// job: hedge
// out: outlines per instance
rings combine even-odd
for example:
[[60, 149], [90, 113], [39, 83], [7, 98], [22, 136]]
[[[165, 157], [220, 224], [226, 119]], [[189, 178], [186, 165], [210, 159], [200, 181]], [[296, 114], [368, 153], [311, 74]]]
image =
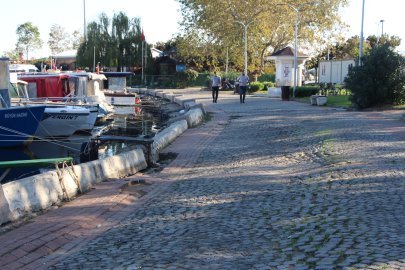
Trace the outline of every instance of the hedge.
[[275, 74], [263, 74], [257, 78], [257, 81], [262, 83], [265, 82], [271, 82], [275, 83]]
[[[295, 97], [308, 97], [312, 95], [316, 95], [319, 91], [319, 89], [318, 87], [310, 86], [297, 86], [295, 92]], [[293, 94], [294, 87], [290, 87], [290, 95], [292, 98]]]

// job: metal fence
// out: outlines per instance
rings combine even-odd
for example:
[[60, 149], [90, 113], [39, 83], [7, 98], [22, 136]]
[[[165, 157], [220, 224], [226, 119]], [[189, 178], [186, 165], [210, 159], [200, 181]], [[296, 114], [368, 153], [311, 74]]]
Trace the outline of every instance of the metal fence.
[[303, 86], [311, 86], [320, 88], [318, 94], [321, 95], [331, 96], [332, 95], [349, 95], [352, 93], [348, 90], [347, 90], [344, 84], [338, 85], [340, 84], [325, 83], [321, 83], [317, 84], [311, 83], [313, 84], [307, 84]]
[[139, 87], [160, 88], [164, 89], [165, 88], [173, 88], [175, 87], [175, 83], [174, 76], [172, 75], [143, 75], [145, 76], [139, 75], [133, 75], [131, 76], [127, 76], [127, 87], [132, 87], [134, 88]]

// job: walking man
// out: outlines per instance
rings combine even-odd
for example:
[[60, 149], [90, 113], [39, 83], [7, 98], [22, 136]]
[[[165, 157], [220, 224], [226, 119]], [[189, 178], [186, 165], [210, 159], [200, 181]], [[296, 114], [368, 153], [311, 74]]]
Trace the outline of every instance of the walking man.
[[215, 70], [214, 75], [211, 80], [211, 86], [213, 101], [213, 103], [217, 103], [219, 88], [221, 85], [221, 77], [219, 76], [217, 76], [217, 72]]
[[247, 75], [246, 76], [244, 70], [242, 73], [243, 74], [238, 77], [238, 81], [240, 84], [240, 103], [246, 103], [244, 102], [245, 98], [247, 89], [247, 84], [248, 82], [250, 87], [250, 83], [249, 78]]

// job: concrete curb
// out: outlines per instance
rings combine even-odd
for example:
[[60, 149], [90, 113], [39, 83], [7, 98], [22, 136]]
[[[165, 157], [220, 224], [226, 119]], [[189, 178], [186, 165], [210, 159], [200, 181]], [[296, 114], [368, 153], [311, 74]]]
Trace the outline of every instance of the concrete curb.
[[188, 125], [186, 120], [181, 120], [171, 124], [170, 126], [154, 137], [154, 141], [152, 145], [152, 159], [155, 163], [158, 160], [159, 156], [159, 152], [162, 150], [179, 136], [188, 129]]
[[[2, 223], [19, 219], [33, 212], [46, 209], [63, 200], [63, 193], [61, 184], [56, 171], [48, 172], [3, 184], [2, 187], [7, 204], [1, 204], [0, 212], [2, 215], [0, 220]], [[110, 178], [120, 178], [127, 175], [131, 175], [147, 167], [146, 159], [141, 148], [128, 152], [98, 160], [77, 165], [74, 168], [80, 184], [83, 191], [87, 190], [92, 186], [97, 184]], [[63, 183], [70, 198], [78, 193], [78, 188], [75, 182], [70, 175], [67, 170], [64, 171]], [[8, 209], [6, 208], [8, 203]]]

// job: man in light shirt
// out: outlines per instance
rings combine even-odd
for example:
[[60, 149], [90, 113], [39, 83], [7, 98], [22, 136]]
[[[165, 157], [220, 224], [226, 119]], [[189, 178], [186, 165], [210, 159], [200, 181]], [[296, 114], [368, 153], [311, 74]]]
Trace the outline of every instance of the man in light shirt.
[[248, 76], [244, 74], [246, 73], [243, 70], [242, 75], [239, 76], [238, 81], [240, 85], [240, 92], [239, 90], [240, 96], [240, 103], [244, 103], [247, 89], [248, 82], [250, 87], [250, 81]]
[[214, 75], [211, 80], [211, 86], [213, 101], [213, 103], [217, 103], [219, 88], [221, 85], [221, 77], [219, 76], [217, 76], [217, 72], [215, 70]]

